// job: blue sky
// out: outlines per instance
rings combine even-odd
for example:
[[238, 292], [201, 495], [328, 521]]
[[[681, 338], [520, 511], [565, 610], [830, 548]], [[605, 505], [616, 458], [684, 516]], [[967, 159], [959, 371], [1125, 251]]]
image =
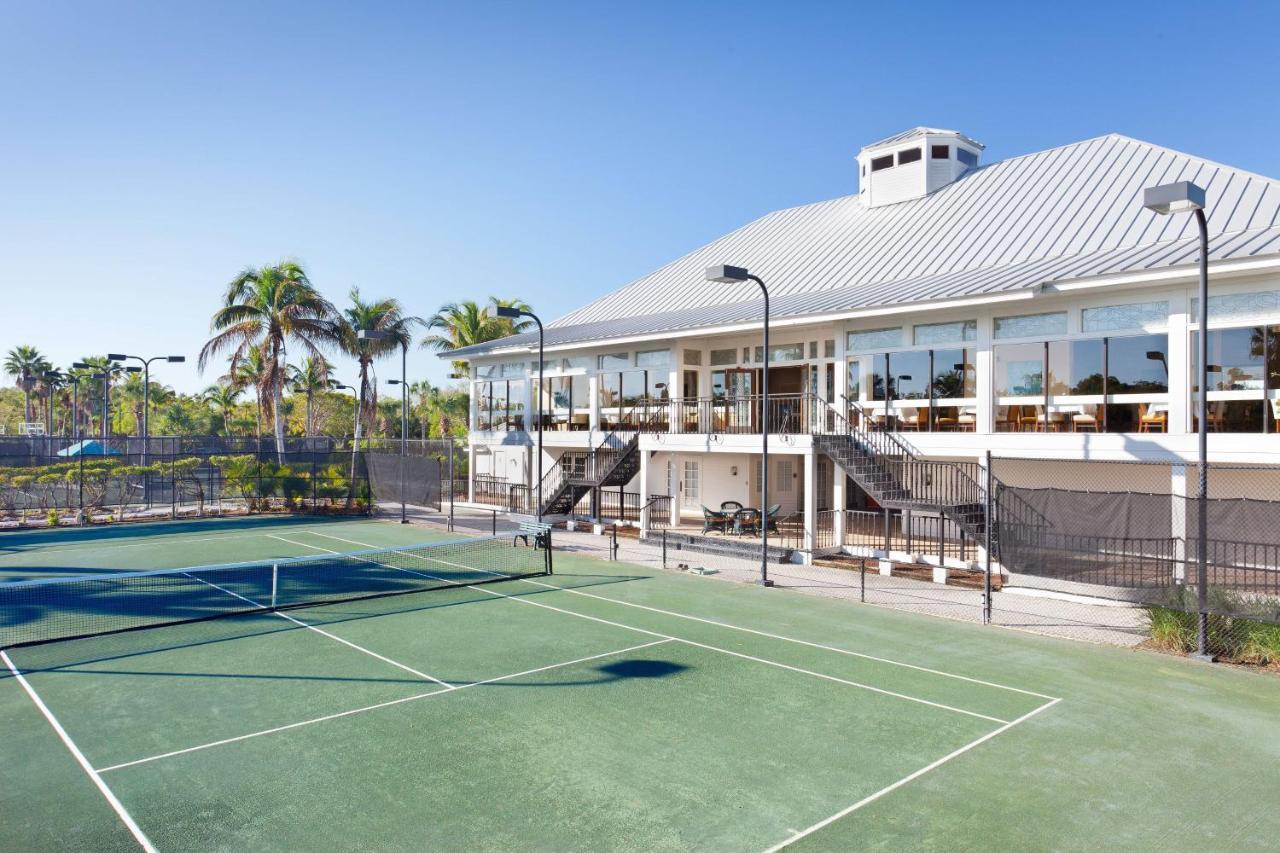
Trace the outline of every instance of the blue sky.
[[[116, 349], [195, 356], [225, 283], [243, 266], [297, 257], [328, 296], [341, 303], [352, 284], [368, 295], [396, 295], [414, 314], [429, 315], [445, 302], [494, 294], [524, 297], [549, 320], [773, 209], [855, 192], [854, 154], [866, 142], [920, 124], [955, 128], [987, 143], [986, 162], [1116, 131], [1271, 176], [1280, 176], [1280, 110], [1275, 109], [1274, 35], [1280, 27], [1280, 3], [558, 3], [350, 4], [296, 3], [86, 3], [6, 3], [0, 34], [0, 351], [22, 342], [36, 345], [59, 363]], [[207, 385], [219, 371], [165, 364], [158, 378], [188, 392]], [[448, 366], [424, 351], [410, 360], [411, 377], [444, 381]]]

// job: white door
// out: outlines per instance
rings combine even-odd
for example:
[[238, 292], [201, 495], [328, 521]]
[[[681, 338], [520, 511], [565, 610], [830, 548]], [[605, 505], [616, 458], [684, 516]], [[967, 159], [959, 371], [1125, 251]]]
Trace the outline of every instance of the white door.
[[680, 485], [680, 504], [682, 509], [698, 510], [700, 506], [700, 481], [699, 462], [695, 460], [684, 460], [682, 468], [683, 474]]

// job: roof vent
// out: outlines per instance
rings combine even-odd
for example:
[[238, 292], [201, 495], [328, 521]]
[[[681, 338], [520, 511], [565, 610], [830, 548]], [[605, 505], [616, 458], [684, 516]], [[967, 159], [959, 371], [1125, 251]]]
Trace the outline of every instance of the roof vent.
[[858, 155], [859, 171], [859, 193], [866, 207], [878, 207], [922, 197], [954, 181], [969, 170], [977, 167], [984, 145], [953, 130], [918, 127], [865, 146]]

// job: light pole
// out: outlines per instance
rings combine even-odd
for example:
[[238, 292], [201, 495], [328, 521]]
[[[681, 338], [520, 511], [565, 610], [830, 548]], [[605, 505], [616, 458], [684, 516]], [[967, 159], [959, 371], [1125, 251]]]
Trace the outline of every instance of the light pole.
[[537, 474], [536, 505], [537, 520], [541, 523], [543, 512], [542, 487], [543, 463], [543, 433], [542, 398], [544, 391], [543, 365], [544, 337], [544, 329], [540, 318], [532, 312], [521, 308], [499, 305], [495, 307], [497, 317], [515, 319], [523, 316], [534, 320], [538, 329], [538, 364], [537, 368], [538, 384], [534, 414], [537, 432], [537, 455], [536, 470]]
[[[744, 268], [726, 265], [720, 265], [707, 268], [705, 277], [708, 282], [727, 283], [756, 282], [764, 296], [763, 343], [764, 364], [762, 370], [762, 500], [761, 531], [762, 535], [760, 583], [764, 586], [772, 586], [773, 582], [768, 576], [769, 491], [768, 441], [769, 429], [769, 366], [770, 362], [769, 327], [769, 295], [764, 281]], [[806, 519], [807, 524], [815, 523], [813, 519]]]
[[112, 361], [136, 360], [142, 364], [144, 376], [144, 395], [143, 422], [141, 426], [141, 435], [143, 439], [143, 465], [147, 464], [149, 436], [149, 365], [154, 361], [165, 361], [171, 363], [185, 363], [185, 356], [178, 355], [158, 356], [147, 358], [133, 355], [119, 354], [108, 354], [107, 358]]
[[1194, 214], [1198, 228], [1200, 245], [1199, 267], [1197, 363], [1198, 367], [1197, 430], [1198, 442], [1197, 465], [1198, 484], [1197, 493], [1197, 604], [1198, 610], [1197, 657], [1204, 660], [1214, 659], [1208, 650], [1207, 557], [1207, 458], [1208, 328], [1208, 234], [1205, 210], [1206, 198], [1204, 189], [1191, 182], [1183, 181], [1144, 189], [1143, 204], [1145, 208], [1161, 215], [1189, 212]]
[[362, 330], [357, 331], [358, 340], [396, 340], [402, 347], [402, 376], [398, 382], [392, 380], [392, 384], [399, 384], [402, 389], [400, 457], [399, 470], [399, 488], [401, 500], [401, 524], [408, 524], [407, 515], [405, 477], [405, 458], [407, 454], [407, 353], [409, 342], [409, 335], [399, 335], [386, 330]]

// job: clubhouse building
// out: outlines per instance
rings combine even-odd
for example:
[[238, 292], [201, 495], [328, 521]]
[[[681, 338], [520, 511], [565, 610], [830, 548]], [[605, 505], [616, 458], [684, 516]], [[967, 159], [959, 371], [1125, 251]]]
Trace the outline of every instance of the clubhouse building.
[[[552, 516], [627, 520], [643, 529], [667, 527], [749, 538], [769, 523], [800, 560], [847, 543], [858, 513], [899, 508], [965, 524], [964, 514], [981, 501], [988, 450], [1002, 458], [1002, 477], [1034, 487], [1044, 458], [1057, 460], [1054, 486], [1186, 494], [1193, 487], [1196, 452], [1198, 230], [1192, 215], [1159, 215], [1143, 207], [1144, 188], [1187, 180], [1205, 189], [1210, 252], [1208, 431], [1211, 462], [1277, 463], [1280, 410], [1280, 181], [1115, 134], [987, 164], [983, 144], [957, 131], [918, 127], [865, 146], [857, 157], [857, 193], [768, 214], [547, 324], [542, 386], [537, 383], [538, 333], [527, 333], [443, 354], [468, 363], [472, 401], [469, 445], [472, 501], [520, 512], [536, 511], [536, 428], [543, 435], [543, 512]], [[770, 351], [761, 346], [763, 302], [755, 282], [711, 283], [705, 270], [724, 263], [746, 268], [770, 289]], [[769, 495], [761, 495], [761, 427], [769, 422]], [[1166, 466], [1117, 466], [1113, 462], [1154, 460]], [[766, 369], [770, 395], [767, 411], [760, 394]], [[1213, 486], [1230, 497], [1226, 473]], [[944, 500], [937, 481], [954, 481]]]

